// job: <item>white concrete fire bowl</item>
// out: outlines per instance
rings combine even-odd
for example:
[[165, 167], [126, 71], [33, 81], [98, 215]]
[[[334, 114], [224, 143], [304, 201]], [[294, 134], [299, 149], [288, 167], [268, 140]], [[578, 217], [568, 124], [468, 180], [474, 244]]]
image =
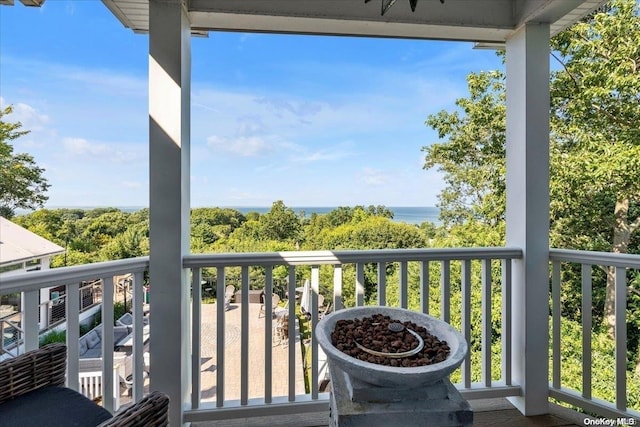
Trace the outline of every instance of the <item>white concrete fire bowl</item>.
[[[468, 350], [467, 342], [461, 334], [447, 323], [428, 315], [404, 309], [387, 307], [369, 306], [345, 309], [334, 312], [326, 316], [318, 322], [315, 331], [315, 337], [327, 356], [328, 363], [338, 367], [349, 375], [362, 381], [382, 387], [416, 388], [432, 384], [446, 377], [460, 365], [467, 354]], [[425, 328], [429, 333], [446, 342], [450, 348], [450, 355], [442, 362], [426, 366], [414, 367], [394, 367], [376, 364], [359, 360], [340, 351], [332, 344], [331, 336], [336, 324], [340, 320], [361, 319], [375, 314], [381, 314], [401, 322], [410, 321]]]

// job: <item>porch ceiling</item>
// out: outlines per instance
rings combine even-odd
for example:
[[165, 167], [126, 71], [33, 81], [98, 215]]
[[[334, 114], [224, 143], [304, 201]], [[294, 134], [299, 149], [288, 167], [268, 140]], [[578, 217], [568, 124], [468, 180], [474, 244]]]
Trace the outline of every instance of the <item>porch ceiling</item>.
[[[229, 31], [336, 35], [455, 40], [495, 43], [502, 43], [516, 30], [529, 21], [550, 23], [552, 36], [606, 2], [602, 0], [445, 0], [443, 5], [439, 0], [418, 0], [415, 12], [410, 11], [409, 0], [399, 0], [382, 17], [381, 12], [381, 0], [373, 0], [366, 4], [363, 0], [183, 0], [190, 17], [192, 32], [196, 34], [205, 34], [209, 31]], [[140, 33], [148, 32], [149, 16], [149, 0], [101, 0], [127, 28]]]

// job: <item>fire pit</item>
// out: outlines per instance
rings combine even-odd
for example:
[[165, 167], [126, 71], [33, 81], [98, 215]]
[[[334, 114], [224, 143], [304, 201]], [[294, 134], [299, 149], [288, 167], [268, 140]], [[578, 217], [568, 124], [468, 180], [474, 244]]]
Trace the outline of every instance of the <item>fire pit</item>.
[[[334, 312], [324, 317], [317, 325], [315, 335], [318, 343], [327, 355], [328, 362], [334, 364], [353, 377], [369, 383], [384, 387], [399, 386], [409, 388], [432, 384], [446, 377], [461, 364], [467, 354], [468, 348], [466, 341], [463, 336], [448, 324], [428, 315], [403, 309], [384, 307], [359, 307]], [[430, 334], [435, 336], [442, 341], [446, 341], [450, 351], [448, 357], [442, 362], [423, 366], [411, 367], [397, 367], [374, 364], [351, 357], [339, 350], [332, 344], [331, 335], [340, 320], [362, 319], [376, 314], [380, 314], [400, 322], [412, 322], [425, 328]]]
[[448, 324], [428, 315], [403, 309], [371, 306], [340, 310], [324, 317], [317, 325], [314, 332], [318, 343], [326, 354], [331, 378], [331, 426], [362, 426], [391, 425], [414, 426], [472, 426], [473, 414], [468, 404], [448, 379], [448, 375], [462, 363], [468, 352], [467, 343], [463, 336]]

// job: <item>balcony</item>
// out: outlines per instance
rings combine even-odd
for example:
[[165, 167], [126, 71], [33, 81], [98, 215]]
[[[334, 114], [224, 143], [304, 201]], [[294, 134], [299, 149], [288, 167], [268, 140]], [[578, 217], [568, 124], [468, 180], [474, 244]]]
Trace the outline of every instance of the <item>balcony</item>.
[[[472, 352], [452, 378], [464, 396], [475, 403], [487, 398], [507, 398], [526, 416], [548, 414], [550, 398], [611, 419], [638, 417], [638, 382], [627, 369], [626, 270], [640, 270], [640, 257], [549, 249], [549, 38], [601, 5], [601, 0], [550, 1], [522, 0], [459, 2], [420, 2], [421, 15], [399, 9], [382, 18], [377, 7], [364, 8], [362, 0], [309, 2], [249, 1], [242, 2], [103, 0], [104, 4], [125, 27], [149, 36], [149, 189], [151, 257], [22, 274], [1, 280], [0, 294], [22, 292], [23, 312], [18, 322], [11, 319], [10, 332], [26, 351], [38, 346], [39, 289], [64, 285], [69, 348], [68, 369], [69, 387], [78, 389], [78, 328], [81, 303], [80, 282], [96, 279], [102, 280], [103, 362], [100, 382], [103, 406], [113, 411], [120, 397], [115, 370], [113, 330], [114, 276], [133, 274], [132, 400], [139, 400], [148, 386], [170, 394], [172, 425], [195, 422], [227, 425], [249, 419], [254, 424], [274, 425], [297, 416], [298, 425], [326, 424], [328, 400], [322, 389], [322, 357], [313, 338], [289, 333], [286, 342], [274, 346], [273, 318], [260, 318], [251, 311], [251, 277], [259, 276], [266, 293], [266, 313], [272, 310], [275, 268], [287, 270], [288, 332], [296, 331], [294, 295], [303, 278], [311, 282], [310, 330], [318, 323], [320, 294], [336, 309], [373, 303], [411, 308], [432, 314], [452, 323], [470, 341]], [[337, 251], [254, 254], [189, 255], [189, 235], [191, 132], [191, 34], [206, 35], [208, 31], [234, 31], [475, 41], [505, 48], [507, 79], [506, 117], [506, 248], [442, 249], [389, 251]], [[615, 305], [616, 313], [615, 336], [607, 377], [596, 377], [590, 363], [602, 355], [593, 352], [591, 311], [595, 266], [611, 267], [616, 280]], [[580, 349], [567, 348], [568, 321], [563, 317], [561, 294], [565, 269], [580, 270]], [[216, 294], [221, 296], [230, 277], [239, 277], [240, 294], [234, 312], [214, 311], [202, 304], [201, 280], [204, 268], [215, 270]], [[145, 381], [142, 278], [147, 269], [151, 279], [150, 377]], [[594, 396], [594, 383], [608, 384], [612, 392], [605, 396]], [[304, 347], [307, 373], [299, 372], [297, 360]], [[228, 355], [227, 345], [232, 338], [240, 351]], [[265, 354], [259, 368], [250, 357], [258, 352]], [[228, 184], [222, 177], [212, 188], [216, 192]], [[305, 393], [298, 392], [298, 379], [306, 378]], [[579, 384], [570, 383], [567, 371], [579, 376]], [[579, 362], [566, 358], [576, 353]]]
[[[390, 305], [429, 313], [454, 325], [466, 337], [472, 351], [451, 379], [475, 410], [478, 424], [496, 422], [515, 411], [504, 406], [486, 408], [485, 399], [524, 397], [527, 378], [516, 379], [514, 364], [525, 355], [519, 353], [514, 329], [518, 316], [515, 306], [516, 285], [512, 279], [512, 266], [523, 258], [518, 248], [465, 248], [449, 249], [297, 252], [189, 255], [183, 258], [183, 267], [190, 278], [190, 307], [182, 322], [189, 325], [188, 345], [180, 351], [188, 366], [188, 387], [183, 394], [185, 405], [181, 422], [220, 425], [250, 420], [257, 425], [278, 425], [294, 417], [299, 425], [328, 425], [328, 394], [324, 389], [323, 355], [311, 333], [319, 319], [321, 294], [333, 310], [362, 305]], [[608, 418], [640, 418], [637, 402], [628, 407], [637, 389], [627, 365], [626, 313], [626, 270], [640, 271], [640, 256], [551, 249], [549, 260], [549, 290], [550, 328], [535, 331], [544, 342], [551, 335], [548, 396], [555, 403], [571, 405], [593, 415]], [[153, 367], [165, 357], [155, 351], [159, 348], [171, 349], [180, 344], [163, 340], [163, 332], [154, 326], [154, 314], [172, 316], [181, 307], [177, 304], [165, 306], [161, 312], [152, 310], [150, 343], [150, 371], [149, 380], [144, 377], [143, 304], [143, 274], [149, 267], [149, 258], [140, 258], [26, 273], [1, 280], [0, 295], [22, 292], [24, 309], [18, 331], [25, 351], [38, 346], [39, 289], [65, 285], [68, 353], [68, 387], [79, 389], [78, 368], [79, 313], [82, 307], [80, 282], [96, 279], [102, 280], [103, 362], [101, 376], [102, 404], [113, 412], [118, 402], [127, 402], [114, 371], [113, 342], [114, 277], [130, 273], [133, 278], [132, 400], [139, 400], [154, 384], [161, 383], [167, 371]], [[613, 267], [617, 282], [613, 398], [607, 399], [592, 395], [592, 383], [612, 380], [599, 377], [592, 370], [591, 319], [593, 266]], [[563, 358], [563, 321], [560, 297], [562, 270], [574, 266], [580, 266], [583, 304], [581, 367]], [[265, 291], [264, 312], [271, 313], [274, 292], [291, 297], [285, 309], [288, 333], [285, 338], [278, 334], [276, 318], [260, 315], [261, 304], [254, 304], [251, 286], [254, 281]], [[238, 295], [227, 312], [216, 304], [203, 304], [203, 269], [215, 276], [216, 295], [223, 295], [232, 278], [238, 278]], [[293, 297], [306, 278], [311, 283], [309, 321], [299, 316], [299, 305]], [[581, 385], [572, 387], [564, 383], [563, 370], [581, 370]], [[287, 285], [279, 290], [273, 269], [287, 274]], [[154, 304], [153, 283], [149, 303]]]

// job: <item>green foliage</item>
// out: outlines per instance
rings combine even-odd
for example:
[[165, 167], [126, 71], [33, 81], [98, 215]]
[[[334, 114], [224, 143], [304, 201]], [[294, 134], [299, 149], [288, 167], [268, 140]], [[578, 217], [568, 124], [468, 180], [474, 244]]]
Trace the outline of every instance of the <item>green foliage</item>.
[[238, 211], [232, 209], [210, 208], [198, 208], [191, 210], [191, 228], [192, 250], [195, 252], [204, 252], [211, 249], [213, 244], [219, 240], [229, 238], [233, 231], [238, 228], [248, 220]]
[[124, 302], [114, 302], [114, 308], [113, 306], [114, 316], [114, 322], [126, 313], [125, 306]]
[[621, 252], [637, 252], [637, 244], [631, 241], [633, 233], [640, 227], [640, 129], [636, 123], [640, 113], [640, 70], [637, 65], [640, 54], [640, 20], [637, 1], [617, 0], [610, 2], [604, 12], [596, 13], [557, 36], [553, 41], [554, 56], [563, 67], [553, 74], [551, 84], [552, 116], [552, 174], [555, 178], [550, 187], [552, 199], [552, 239], [556, 244], [574, 248]]
[[395, 223], [388, 219], [380, 217], [370, 217], [365, 220], [344, 224], [334, 228], [325, 228], [316, 234], [309, 237], [306, 247], [310, 249], [322, 249], [326, 250], [343, 249], [388, 249], [411, 248], [422, 248], [427, 246], [426, 238], [418, 227], [402, 223]]
[[40, 337], [39, 342], [39, 348], [49, 344], [56, 343], [66, 343], [66, 330], [60, 331], [53, 330]]
[[132, 227], [117, 235], [112, 239], [100, 250], [101, 258], [105, 260], [122, 259], [142, 256], [148, 253], [149, 246], [147, 232], [140, 228], [134, 228]]
[[[593, 380], [592, 389], [593, 397], [615, 403], [616, 382], [615, 371], [615, 342], [608, 334], [606, 330], [596, 327], [590, 332], [592, 347], [592, 357], [588, 362], [591, 366], [593, 374]], [[579, 322], [563, 318], [561, 322], [561, 386], [582, 392], [582, 328]], [[634, 372], [633, 368], [634, 362], [632, 357], [628, 357], [629, 367], [626, 380], [627, 396], [627, 406], [635, 410], [640, 410], [640, 372]], [[550, 370], [553, 358], [550, 349]]]
[[[550, 242], [555, 247], [640, 254], [640, 128], [637, 121], [640, 114], [640, 5], [636, 0], [614, 0], [552, 39], [553, 57], [562, 65], [551, 74], [550, 219]], [[431, 233], [432, 244], [436, 246], [491, 246], [504, 244], [505, 111], [504, 74], [494, 71], [468, 75], [469, 96], [457, 100], [455, 112], [442, 111], [428, 117], [426, 124], [437, 131], [442, 142], [425, 147], [425, 168], [437, 168], [444, 173], [447, 186], [439, 196], [441, 216], [448, 234]], [[593, 269], [593, 314], [599, 340], [611, 335], [613, 312], [613, 276], [600, 269]], [[627, 302], [629, 368], [640, 374], [640, 327], [637, 271], [628, 271], [629, 295]], [[581, 284], [579, 266], [568, 266], [562, 270], [562, 315], [570, 322], [581, 321]], [[610, 378], [612, 362], [604, 356], [611, 348], [600, 347], [594, 354], [594, 360], [609, 360], [593, 368], [599, 379]], [[594, 395], [611, 397], [613, 382], [594, 383]], [[572, 388], [580, 389], [577, 372], [568, 380]], [[572, 363], [568, 369], [579, 369], [580, 362]]]
[[440, 139], [448, 138], [446, 142], [432, 144], [421, 149], [426, 153], [424, 169], [436, 168], [443, 173], [446, 186], [439, 196], [439, 206], [441, 210], [441, 219], [445, 226], [463, 223], [467, 221], [479, 221], [493, 226], [503, 221], [505, 200], [505, 148], [506, 134], [504, 76], [500, 71], [472, 73], [466, 77], [470, 97], [458, 99], [456, 103], [458, 110], [453, 112], [441, 111], [428, 117], [425, 124], [437, 131]]
[[9, 218], [13, 218], [16, 209], [34, 209], [42, 206], [47, 199], [46, 192], [50, 185], [44, 176], [44, 169], [37, 166], [33, 157], [25, 153], [15, 153], [11, 142], [16, 139], [29, 133], [29, 131], [20, 130], [23, 125], [19, 122], [7, 122], [4, 116], [11, 114], [13, 110], [13, 106], [8, 106], [0, 111], [0, 215]]
[[260, 238], [264, 240], [270, 240], [299, 243], [301, 236], [301, 223], [300, 219], [291, 208], [286, 207], [283, 202], [280, 200], [273, 203], [271, 210], [258, 219]]

